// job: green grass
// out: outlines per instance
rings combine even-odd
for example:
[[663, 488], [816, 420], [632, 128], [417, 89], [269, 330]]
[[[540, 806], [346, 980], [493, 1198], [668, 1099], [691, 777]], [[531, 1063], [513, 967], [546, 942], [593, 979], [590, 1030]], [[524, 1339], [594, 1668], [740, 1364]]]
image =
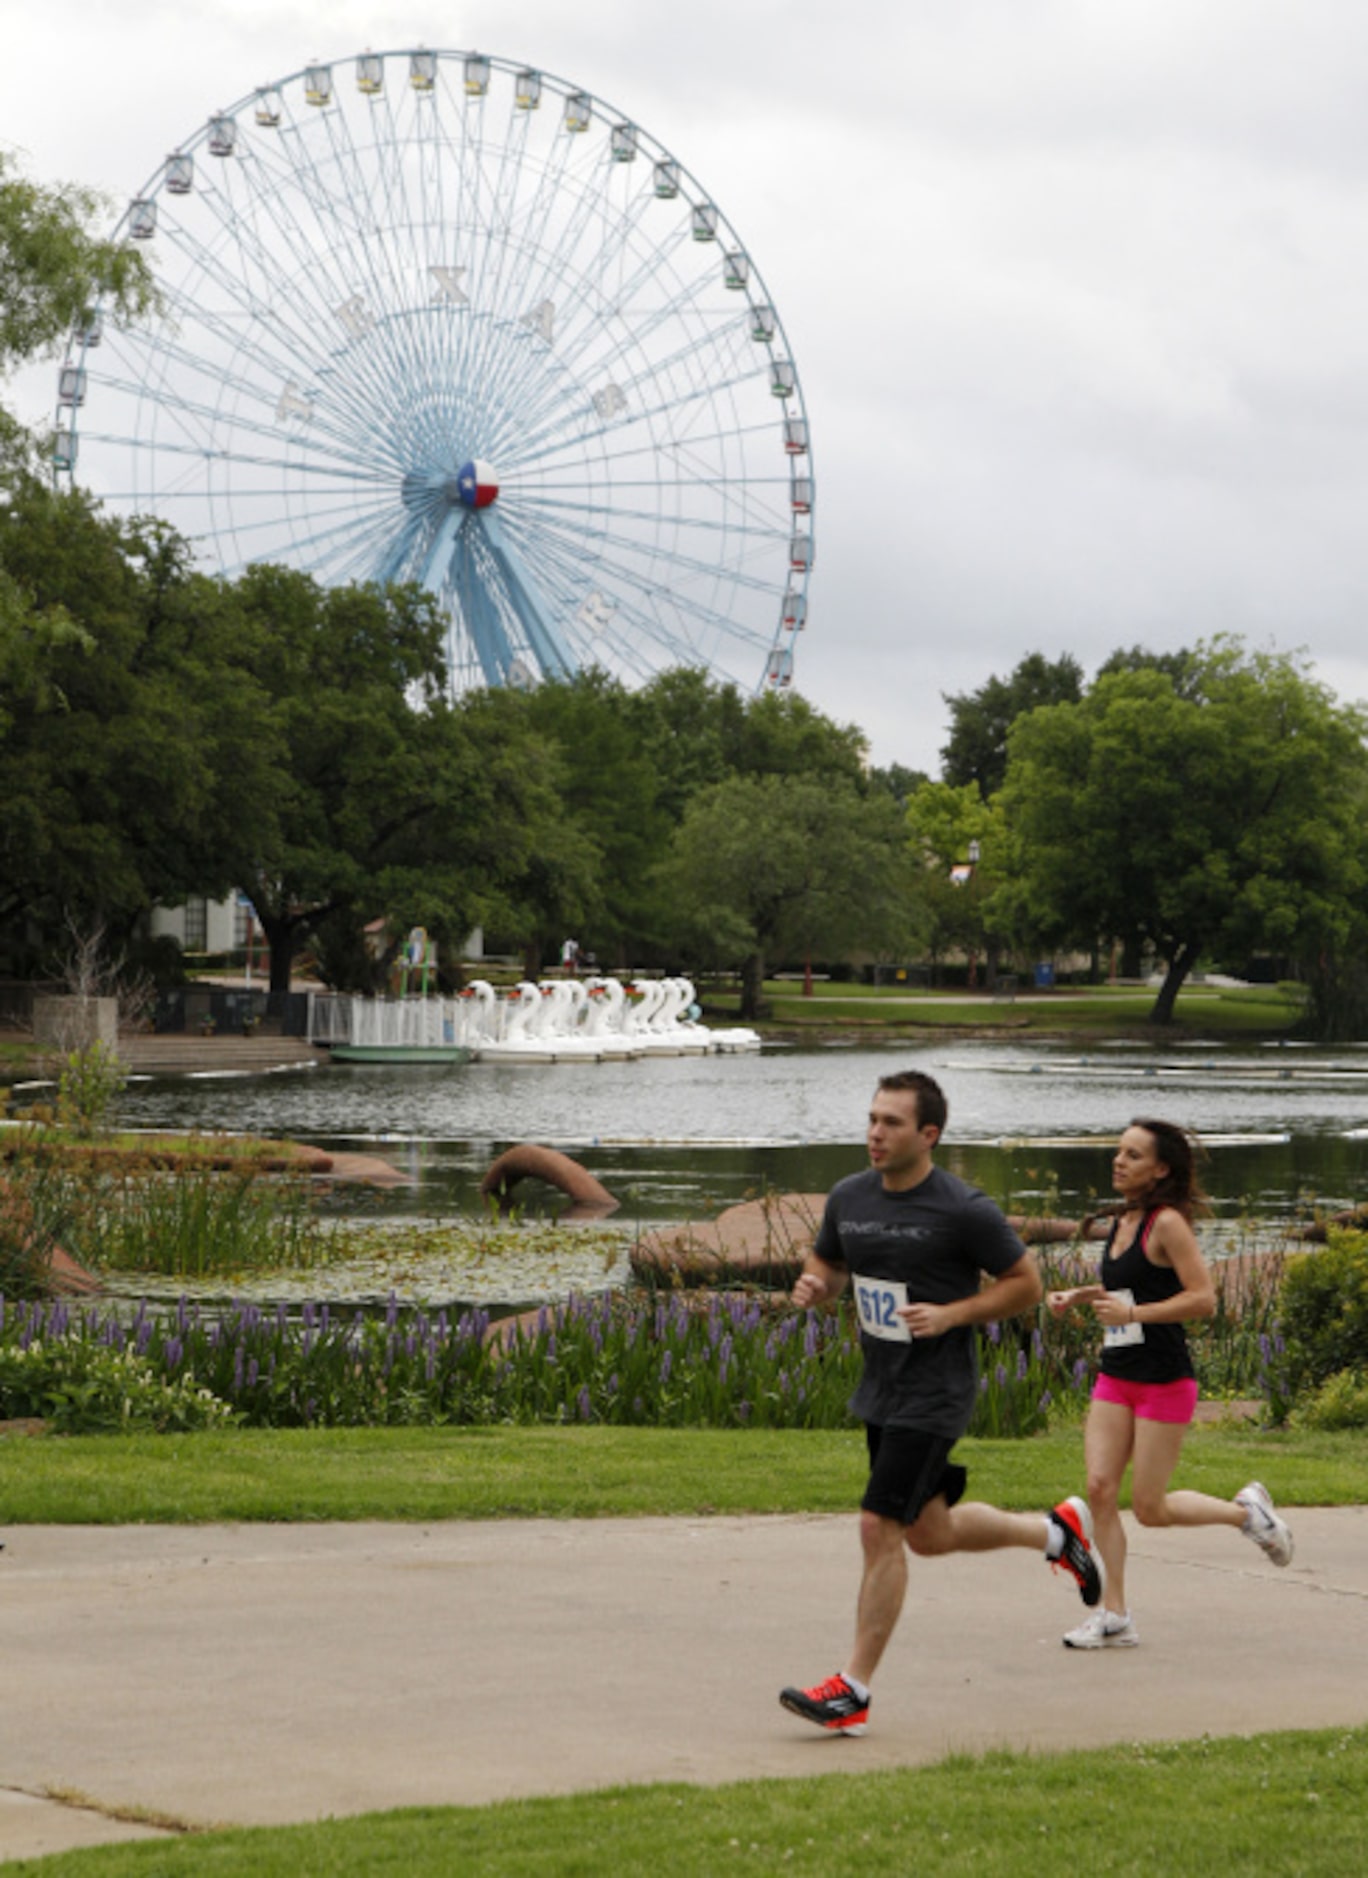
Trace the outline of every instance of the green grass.
[[[932, 991], [905, 986], [815, 985], [813, 998], [804, 998], [799, 988], [788, 980], [765, 983], [771, 1013], [762, 1028], [894, 1032], [953, 1027], [1010, 1027], [1025, 1034], [1082, 1033], [1098, 1037], [1132, 1033], [1179, 1037], [1193, 1033], [1276, 1035], [1287, 1033], [1302, 1013], [1302, 1005], [1277, 986], [1228, 987], [1190, 986], [1179, 995], [1173, 1023], [1161, 1032], [1147, 1022], [1156, 996], [1153, 988], [1065, 987], [1044, 995], [1022, 985], [1016, 1001], [998, 1000], [986, 991], [972, 996], [959, 989]], [[739, 998], [723, 993], [707, 996], [708, 1016], [735, 1016]]]
[[[6, 1525], [431, 1519], [844, 1512], [856, 1506], [864, 1477], [864, 1446], [858, 1432], [671, 1430], [601, 1427], [417, 1428], [237, 1431], [176, 1435], [0, 1438], [0, 1501]], [[1186, 1442], [1176, 1483], [1230, 1496], [1252, 1476], [1268, 1479], [1279, 1501], [1298, 1506], [1368, 1503], [1368, 1447], [1359, 1433], [1289, 1432], [1220, 1425], [1197, 1427]], [[1081, 1432], [1067, 1428], [1027, 1440], [965, 1440], [957, 1450], [970, 1469], [972, 1495], [1017, 1510], [1044, 1507], [1082, 1484]]]
[[322, 1874], [469, 1874], [598, 1878], [604, 1873], [710, 1878], [719, 1873], [879, 1874], [1011, 1874], [1013, 1878], [1057, 1878], [1061, 1870], [1151, 1875], [1205, 1869], [1285, 1874], [1347, 1874], [1368, 1867], [1368, 1729], [1354, 1728], [1165, 1744], [1133, 1743], [1084, 1753], [960, 1755], [930, 1767], [860, 1774], [858, 1744], [815, 1743], [814, 1760], [841, 1770], [789, 1781], [749, 1781], [712, 1789], [666, 1784], [468, 1808], [415, 1809], [282, 1829], [241, 1830], [111, 1847], [12, 1864], [14, 1874], [107, 1878], [153, 1874], [253, 1873], [253, 1878], [322, 1878]]

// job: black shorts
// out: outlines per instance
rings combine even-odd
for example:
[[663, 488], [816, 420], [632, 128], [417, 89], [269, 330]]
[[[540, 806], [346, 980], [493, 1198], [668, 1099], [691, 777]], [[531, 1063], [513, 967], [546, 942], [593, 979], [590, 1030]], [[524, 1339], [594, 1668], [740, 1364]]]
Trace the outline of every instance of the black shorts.
[[870, 1460], [870, 1473], [861, 1508], [910, 1527], [930, 1500], [942, 1495], [949, 1507], [961, 1500], [967, 1483], [967, 1469], [948, 1460], [954, 1441], [913, 1429], [889, 1428], [867, 1423], [866, 1434]]

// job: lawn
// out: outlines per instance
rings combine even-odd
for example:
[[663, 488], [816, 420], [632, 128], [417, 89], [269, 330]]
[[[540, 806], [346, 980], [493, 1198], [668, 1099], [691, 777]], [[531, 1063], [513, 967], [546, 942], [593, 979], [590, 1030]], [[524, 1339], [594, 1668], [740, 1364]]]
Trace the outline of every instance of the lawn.
[[[1172, 1025], [1159, 1030], [1148, 1022], [1155, 989], [1132, 986], [1065, 987], [1043, 993], [1023, 986], [1014, 1000], [956, 989], [932, 991], [895, 986], [816, 984], [810, 999], [790, 980], [770, 980], [764, 990], [771, 1009], [761, 1031], [842, 1030], [885, 1034], [951, 1027], [1004, 1027], [1029, 1035], [1082, 1034], [1101, 1037], [1133, 1034], [1155, 1038], [1205, 1034], [1269, 1036], [1288, 1033], [1301, 1015], [1302, 1004], [1277, 986], [1189, 986], [1179, 997]], [[740, 999], [728, 993], [709, 994], [705, 1002], [709, 1018], [736, 1017]]]
[[[6, 1525], [321, 1520], [406, 1520], [845, 1512], [857, 1502], [864, 1475], [863, 1444], [855, 1432], [498, 1426], [469, 1428], [241, 1429], [181, 1435], [12, 1436], [0, 1440], [0, 1505]], [[1185, 1443], [1176, 1483], [1230, 1496], [1252, 1476], [1267, 1479], [1278, 1499], [1297, 1506], [1368, 1503], [1368, 1446], [1357, 1432], [1261, 1431], [1246, 1423], [1196, 1427]], [[964, 1440], [956, 1452], [969, 1465], [974, 1495], [1013, 1509], [1043, 1508], [1081, 1485], [1082, 1433], [1066, 1428], [1024, 1440]]]

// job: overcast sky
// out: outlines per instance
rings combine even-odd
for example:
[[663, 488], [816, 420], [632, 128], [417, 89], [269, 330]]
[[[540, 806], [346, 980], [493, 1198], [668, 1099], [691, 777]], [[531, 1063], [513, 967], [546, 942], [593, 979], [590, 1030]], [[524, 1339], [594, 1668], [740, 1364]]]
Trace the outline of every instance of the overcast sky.
[[[937, 771], [947, 720], [941, 693], [972, 690], [1031, 651], [1070, 652], [1090, 671], [1118, 644], [1170, 649], [1225, 630], [1282, 650], [1306, 649], [1320, 678], [1346, 701], [1368, 699], [1368, 9], [1352, 0], [752, 0], [510, 0], [501, 6], [297, 4], [297, 0], [1, 0], [0, 135], [40, 179], [93, 182], [122, 203], [212, 111], [314, 59], [415, 44], [477, 48], [576, 80], [667, 144], [707, 187], [757, 259], [792, 340], [811, 419], [818, 493], [810, 625], [800, 642], [797, 687], [820, 709], [865, 728], [876, 759]], [[51, 386], [24, 415], [47, 416]]]

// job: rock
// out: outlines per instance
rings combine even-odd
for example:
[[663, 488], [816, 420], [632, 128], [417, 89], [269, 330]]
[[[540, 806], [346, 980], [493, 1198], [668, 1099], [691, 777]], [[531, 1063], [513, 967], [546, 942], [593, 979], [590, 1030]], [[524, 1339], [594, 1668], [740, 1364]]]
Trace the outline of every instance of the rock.
[[641, 1282], [658, 1284], [711, 1285], [745, 1282], [787, 1287], [793, 1284], [813, 1246], [825, 1203], [825, 1194], [787, 1194], [746, 1202], [724, 1210], [716, 1220], [642, 1234], [630, 1252], [632, 1274]]

